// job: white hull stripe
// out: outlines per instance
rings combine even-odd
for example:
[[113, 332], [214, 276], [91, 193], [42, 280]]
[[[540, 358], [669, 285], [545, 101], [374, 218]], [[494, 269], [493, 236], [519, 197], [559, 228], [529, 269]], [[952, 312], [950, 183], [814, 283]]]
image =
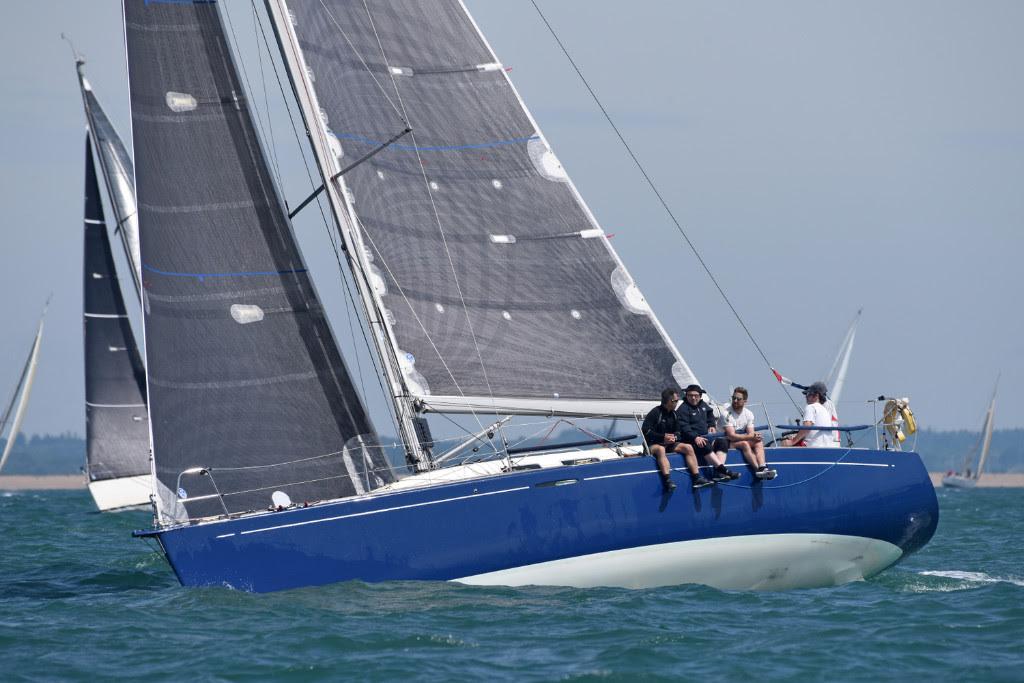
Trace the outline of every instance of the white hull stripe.
[[109, 314], [89, 313], [87, 312], [82, 315], [87, 318], [115, 319], [125, 318], [129, 317], [127, 315], [119, 314]]
[[99, 408], [141, 408], [146, 407], [146, 404], [105, 404], [93, 403], [86, 401], [86, 405], [90, 407]]
[[[767, 465], [772, 466], [795, 465], [814, 465], [826, 467], [837, 466], [854, 466], [867, 467], [890, 468], [895, 467], [895, 465], [879, 463], [835, 462], [806, 462], [790, 461], [774, 462], [766, 461]], [[641, 471], [639, 472], [633, 472], [586, 477], [583, 481], [590, 481], [613, 478], [642, 475], [653, 474], [653, 471]], [[726, 462], [726, 466], [746, 467], [747, 463]], [[672, 471], [683, 472], [688, 472], [686, 468], [675, 467]], [[711, 469], [711, 466], [703, 466], [699, 469]]]
[[[490, 492], [473, 494], [445, 499], [424, 502], [342, 515], [325, 518], [292, 523], [257, 529], [242, 531], [239, 535], [246, 535], [270, 531], [328, 522], [357, 517], [380, 514], [399, 510], [415, 508], [475, 498], [527, 490], [529, 486], [525, 486]], [[235, 534], [226, 534], [216, 538], [227, 537]]]
[[84, 222], [88, 224], [100, 225], [104, 225], [106, 221], [95, 219], [86, 218], [85, 217]]

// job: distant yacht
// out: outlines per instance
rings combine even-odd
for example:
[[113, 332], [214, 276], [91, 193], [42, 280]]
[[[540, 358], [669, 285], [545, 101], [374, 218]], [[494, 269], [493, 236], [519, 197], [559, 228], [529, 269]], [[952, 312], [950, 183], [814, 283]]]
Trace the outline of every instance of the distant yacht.
[[149, 505], [152, 491], [152, 477], [149, 459], [150, 446], [145, 371], [128, 316], [108, 235], [100, 192], [100, 178], [104, 182], [115, 221], [115, 233], [121, 237], [137, 301], [140, 293], [138, 224], [135, 200], [133, 164], [124, 146], [100, 105], [83, 73], [84, 60], [76, 54], [76, 65], [86, 118], [83, 290], [83, 307], [86, 403], [86, 471], [89, 490], [99, 511], [109, 511]]
[[989, 454], [993, 430], [995, 405], [998, 382], [998, 378], [987, 410], [982, 430], [982, 438], [976, 467], [972, 469], [971, 465], [978, 450], [977, 444], [968, 454], [964, 462], [964, 468], [962, 472], [949, 472], [942, 479], [942, 486], [957, 488], [974, 488], [981, 477]]
[[6, 435], [6, 441], [0, 459], [0, 470], [1, 472], [12, 450], [18, 436], [28, 403], [35, 376], [43, 331], [46, 309], [40, 319], [35, 337], [15, 388], [0, 418], [0, 436]]

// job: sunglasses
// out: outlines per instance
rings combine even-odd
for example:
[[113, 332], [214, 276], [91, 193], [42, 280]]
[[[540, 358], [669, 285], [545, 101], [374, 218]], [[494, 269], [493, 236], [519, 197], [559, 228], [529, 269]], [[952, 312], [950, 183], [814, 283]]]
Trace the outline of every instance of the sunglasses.
[[735, 401], [746, 401], [746, 398], [745, 398], [741, 396], [732, 396], [732, 400]]

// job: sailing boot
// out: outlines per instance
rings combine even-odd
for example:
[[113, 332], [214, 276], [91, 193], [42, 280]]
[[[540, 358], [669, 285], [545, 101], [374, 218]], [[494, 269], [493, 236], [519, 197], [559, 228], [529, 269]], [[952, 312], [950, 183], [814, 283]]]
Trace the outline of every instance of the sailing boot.
[[713, 477], [714, 481], [719, 482], [731, 481], [740, 478], [740, 473], [727, 469], [724, 464], [715, 467], [714, 475]]
[[707, 479], [698, 473], [699, 474], [691, 474], [692, 482], [692, 488], [695, 490], [709, 486], [713, 486], [714, 482]]
[[662, 485], [664, 493], [669, 493], [678, 488], [671, 478], [671, 474], [659, 473], [661, 480]]

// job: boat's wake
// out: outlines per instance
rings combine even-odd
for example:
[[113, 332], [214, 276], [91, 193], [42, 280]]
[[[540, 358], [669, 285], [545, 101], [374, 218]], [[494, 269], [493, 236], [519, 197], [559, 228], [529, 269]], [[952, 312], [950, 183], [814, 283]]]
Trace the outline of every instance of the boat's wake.
[[1018, 586], [1024, 587], [1024, 580], [1010, 577], [994, 577], [982, 572], [977, 572], [952, 570], [953, 571], [921, 571], [917, 573], [922, 576], [935, 577], [945, 580], [936, 586], [931, 586], [925, 590], [951, 591], [973, 589], [987, 584], [1006, 583]]

